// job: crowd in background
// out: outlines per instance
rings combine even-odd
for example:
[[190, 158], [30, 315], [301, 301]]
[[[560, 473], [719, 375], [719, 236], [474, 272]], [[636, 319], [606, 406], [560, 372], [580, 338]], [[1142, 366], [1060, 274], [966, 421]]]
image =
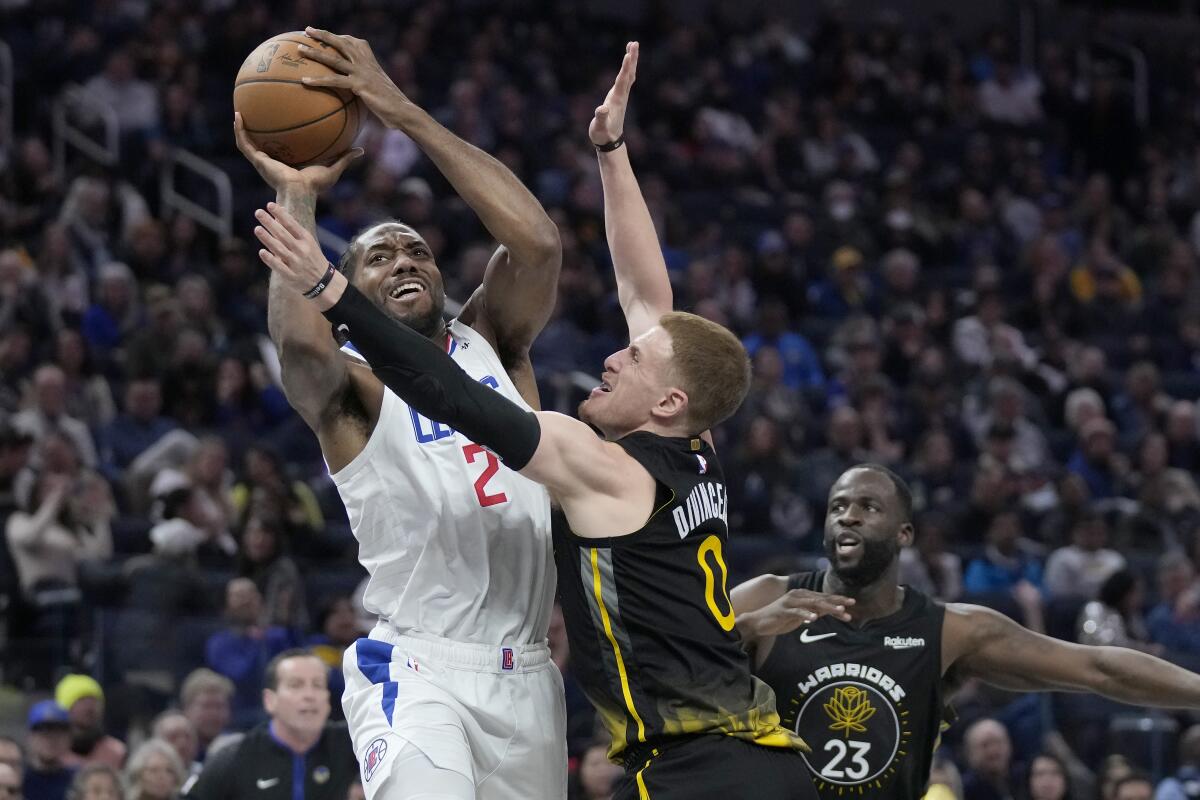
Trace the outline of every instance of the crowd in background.
[[[1084, 36], [1046, 28], [1023, 63], [1008, 26], [965, 33], [952, 19], [857, 18], [832, 7], [804, 25], [718, 3], [709, 14], [677, 19], [659, 7], [632, 21], [588, 16], [566, 3], [389, 3], [142, 0], [0, 2], [0, 17], [15, 66], [16, 136], [0, 179], [0, 589], [7, 602], [3, 679], [25, 691], [50, 691], [66, 671], [91, 674], [108, 700], [100, 729], [135, 745], [168, 707], [189, 708], [185, 676], [205, 667], [223, 707], [201, 740], [260, 722], [262, 670], [272, 655], [294, 646], [314, 646], [331, 667], [331, 692], [340, 693], [340, 651], [370, 627], [353, 595], [362, 578], [350, 532], [314, 439], [284, 399], [266, 326], [266, 273], [248, 236], [252, 210], [270, 194], [232, 146], [231, 85], [239, 64], [262, 39], [309, 24], [367, 37], [398, 87], [461, 137], [497, 156], [533, 190], [558, 224], [564, 249], [558, 306], [532, 351], [545, 406], [569, 411], [578, 398], [570, 373], [594, 372], [626, 338], [604, 237], [602, 193], [586, 126], [614, 76], [626, 39], [643, 45], [625, 137], [667, 257], [677, 303], [741, 334], [754, 362], [754, 385], [740, 412], [716, 433], [730, 488], [733, 578], [817, 563], [827, 488], [848, 465], [870, 460], [890, 465], [911, 481], [918, 513], [916, 545], [903, 555], [904, 582], [945, 599], [987, 603], [1052, 636], [1142, 648], [1189, 666], [1200, 664], [1200, 268], [1200, 50], [1150, 47], [1150, 91], [1144, 116], [1122, 63], [1098, 57]], [[962, 770], [967, 800], [1002, 797], [1138, 799], [1137, 771], [1200, 770], [1200, 733], [1179, 737], [1189, 718], [1157, 718], [1136, 737], [1113, 733], [1118, 707], [1096, 700], [1021, 698], [967, 686], [939, 770]], [[369, 122], [359, 140], [367, 151], [322, 202], [318, 224], [342, 238], [383, 217], [407, 221], [431, 243], [451, 297], [464, 300], [479, 282], [493, 245], [478, 221], [404, 134]], [[185, 147], [230, 173], [235, 189], [235, 237], [223, 240], [159, 203], [158, 176], [170, 147]], [[60, 175], [52, 159], [51, 103], [70, 82], [117, 113], [121, 165], [107, 169], [74, 156]], [[572, 756], [595, 798], [606, 780], [587, 703], [568, 678]], [[570, 675], [560, 622], [550, 635], [557, 662]], [[1059, 794], [1037, 780], [1058, 770]]]

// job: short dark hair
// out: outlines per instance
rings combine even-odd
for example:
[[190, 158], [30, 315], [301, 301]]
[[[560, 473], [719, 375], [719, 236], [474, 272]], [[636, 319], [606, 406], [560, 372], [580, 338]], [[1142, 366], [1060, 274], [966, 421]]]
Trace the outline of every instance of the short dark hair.
[[264, 688], [274, 691], [278, 690], [278, 672], [280, 664], [285, 660], [302, 657], [320, 659], [311, 649], [298, 647], [288, 649], [274, 656], [267, 664], [264, 675]]
[[897, 498], [900, 502], [904, 521], [908, 523], [912, 523], [913, 513], [913, 498], [911, 490], [904, 479], [891, 469], [881, 464], [871, 462], [857, 465], [851, 469], [860, 469], [873, 471], [883, 475], [892, 483]]

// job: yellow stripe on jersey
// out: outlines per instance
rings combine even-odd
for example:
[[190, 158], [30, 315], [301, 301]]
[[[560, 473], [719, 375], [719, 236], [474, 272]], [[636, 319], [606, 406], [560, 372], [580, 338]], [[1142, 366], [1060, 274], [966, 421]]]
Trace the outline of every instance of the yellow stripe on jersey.
[[638, 742], [645, 742], [645, 726], [634, 705], [622, 654], [613, 632], [609, 615], [603, 599], [601, 587], [602, 584], [598, 561], [598, 548], [590, 548], [590, 560], [592, 565], [594, 594], [599, 608], [606, 636], [613, 649], [623, 695], [627, 709], [636, 722], [638, 730]]
[[647, 760], [645, 764], [636, 774], [636, 783], [638, 790], [638, 800], [652, 800], [643, 778], [643, 774], [650, 765], [652, 760]]

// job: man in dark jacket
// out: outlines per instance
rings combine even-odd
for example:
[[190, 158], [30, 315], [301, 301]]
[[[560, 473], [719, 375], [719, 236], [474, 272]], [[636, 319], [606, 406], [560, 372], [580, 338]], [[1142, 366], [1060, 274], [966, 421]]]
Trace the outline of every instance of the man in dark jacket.
[[[207, 761], [199, 777], [185, 787], [184, 796], [193, 800], [344, 800], [350, 786], [358, 778], [358, 767], [344, 723], [329, 723], [330, 704], [327, 683], [328, 671], [323, 662], [307, 650], [286, 650], [271, 660], [266, 669], [263, 705], [271, 720], [249, 731], [240, 742], [220, 750]], [[295, 786], [293, 781], [302, 781], [302, 786]]]

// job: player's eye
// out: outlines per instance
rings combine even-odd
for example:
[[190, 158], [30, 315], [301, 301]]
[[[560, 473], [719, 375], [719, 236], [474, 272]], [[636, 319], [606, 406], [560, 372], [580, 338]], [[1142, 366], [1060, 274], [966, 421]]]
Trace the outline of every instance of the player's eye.
[[371, 259], [371, 263], [380, 263], [387, 260], [386, 255], [381, 253], [374, 255]]
[[425, 257], [429, 255], [428, 251], [424, 248], [420, 247], [416, 247], [412, 251], [415, 256]]

